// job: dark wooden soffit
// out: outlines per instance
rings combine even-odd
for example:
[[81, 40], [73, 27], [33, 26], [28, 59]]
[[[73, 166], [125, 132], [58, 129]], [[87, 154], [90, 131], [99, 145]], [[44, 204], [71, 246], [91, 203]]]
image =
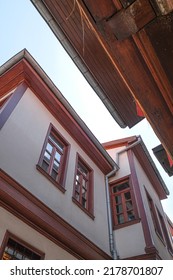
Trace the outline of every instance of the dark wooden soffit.
[[[139, 104], [155, 132], [166, 149], [173, 158], [173, 147], [172, 143], [173, 131], [173, 55], [173, 5], [171, 1], [165, 0], [158, 1], [140, 0], [133, 0], [129, 1], [123, 0], [50, 0], [37, 1], [31, 0], [45, 19], [63, 45], [67, 50], [76, 64], [79, 59], [83, 62], [78, 66], [86, 78], [85, 72], [82, 68], [86, 69], [100, 88], [102, 92], [103, 97], [99, 96], [112, 114], [113, 108], [122, 120], [122, 124], [132, 127], [142, 119], [137, 116], [135, 102]], [[70, 45], [74, 51], [68, 50]], [[95, 91], [97, 92], [95, 85], [92, 85]]]
[[111, 259], [111, 257], [103, 251], [97, 246], [69, 224], [39, 200], [30, 193], [23, 187], [15, 181], [7, 174], [0, 168], [0, 206], [4, 207], [13, 214], [33, 228], [58, 245], [74, 256], [79, 259]]
[[[45, 82], [40, 75], [35, 70], [27, 59], [28, 57], [32, 60], [33, 59], [28, 52], [24, 50], [23, 58], [22, 58], [16, 63], [1, 75], [0, 72], [0, 98], [19, 85], [20, 83], [25, 82], [28, 86], [35, 94], [45, 106], [60, 123], [68, 132], [100, 169], [105, 174], [109, 173], [112, 169], [115, 164], [110, 157], [110, 163], [105, 156], [105, 149], [102, 153], [100, 150], [91, 138], [89, 134], [93, 134], [86, 128], [87, 132], [82, 128], [80, 124], [74, 119], [71, 113], [74, 110], [70, 107], [70, 111], [63, 105], [61, 101], [65, 99], [54, 85], [58, 96], [59, 93], [61, 100], [56, 95], [48, 86], [45, 81], [47, 80], [49, 79], [37, 63], [37, 67], [43, 74]], [[98, 146], [102, 147], [98, 141]], [[77, 119], [80, 119], [78, 115]], [[95, 139], [93, 135], [91, 136]]]
[[170, 164], [168, 156], [165, 150], [162, 145], [161, 143], [160, 145], [152, 149], [154, 154], [161, 165], [165, 171], [169, 176], [173, 176], [173, 166], [170, 165], [172, 164]]

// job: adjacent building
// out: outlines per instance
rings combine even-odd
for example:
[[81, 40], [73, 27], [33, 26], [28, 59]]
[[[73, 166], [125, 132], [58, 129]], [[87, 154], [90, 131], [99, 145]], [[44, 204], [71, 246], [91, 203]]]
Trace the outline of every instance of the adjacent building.
[[136, 137], [118, 140], [101, 145], [46, 74], [32, 57], [27, 50], [23, 50], [0, 67], [0, 259], [108, 259], [117, 258], [124, 259], [128, 258], [145, 259], [172, 259], [172, 242], [168, 225], [160, 200], [167, 197], [168, 191], [153, 163], [141, 139]]
[[162, 179], [141, 137], [137, 137], [135, 136], [113, 141], [103, 144], [105, 148], [119, 166], [120, 168], [116, 173], [114, 177], [110, 178], [109, 183], [112, 207], [114, 238], [116, 242], [117, 252], [119, 255], [120, 259], [128, 258], [137, 259], [171, 259], [173, 251], [172, 240], [171, 235], [166, 216], [162, 207], [161, 200], [166, 199], [169, 194], [169, 192]]

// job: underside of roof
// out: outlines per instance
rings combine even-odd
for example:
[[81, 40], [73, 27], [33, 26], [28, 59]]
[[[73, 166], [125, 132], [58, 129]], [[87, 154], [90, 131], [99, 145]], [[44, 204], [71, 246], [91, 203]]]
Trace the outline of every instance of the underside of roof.
[[73, 60], [112, 115], [121, 127], [132, 127], [143, 119], [136, 112], [136, 104], [138, 104], [165, 148], [173, 159], [173, 147], [172, 143], [173, 131], [173, 35], [173, 2], [168, 0], [97, 0], [31, 0], [69, 54]]

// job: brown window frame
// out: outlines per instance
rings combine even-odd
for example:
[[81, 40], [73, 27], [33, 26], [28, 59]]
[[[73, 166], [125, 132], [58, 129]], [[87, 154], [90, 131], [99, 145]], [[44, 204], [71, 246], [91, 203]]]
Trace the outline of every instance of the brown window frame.
[[38, 259], [43, 260], [45, 256], [45, 253], [42, 252], [26, 242], [22, 240], [15, 235], [8, 231], [6, 231], [5, 235], [0, 248], [0, 260], [2, 260], [5, 250], [6, 247], [8, 243], [9, 239], [11, 239], [17, 243], [18, 245], [23, 247], [40, 257], [40, 258]]
[[[75, 172], [74, 181], [73, 194], [72, 199], [74, 203], [88, 215], [93, 219], [94, 219], [94, 181], [93, 176], [94, 178], [94, 173], [93, 169], [89, 166], [83, 158], [77, 153], [76, 158]], [[82, 173], [80, 168], [80, 167], [84, 169], [85, 170], [87, 170], [87, 174]], [[86, 181], [86, 185], [84, 185], [83, 186], [82, 181]], [[78, 188], [79, 187], [77, 191], [76, 184], [76, 182], [80, 183], [78, 184]], [[85, 200], [85, 205], [83, 205], [84, 201], [84, 198]], [[85, 193], [85, 198], [82, 195]], [[79, 198], [77, 200], [77, 193]], [[77, 181], [77, 177], [78, 175], [78, 179]]]
[[168, 228], [166, 226], [165, 221], [163, 216], [160, 212], [156, 206], [157, 215], [158, 213], [158, 218], [160, 222], [161, 229], [163, 234], [164, 240], [166, 244], [167, 248], [171, 255], [173, 255], [173, 243], [170, 236], [168, 232]]
[[[129, 226], [133, 224], [138, 223], [140, 220], [138, 216], [138, 213], [135, 198], [134, 194], [131, 180], [131, 176], [127, 176], [110, 183], [110, 193], [112, 209], [112, 214], [114, 229], [118, 229], [124, 227]], [[124, 184], [128, 184], [128, 188], [125, 188], [124, 190], [116, 192], [113, 192], [113, 188], [115, 188]], [[129, 211], [133, 211], [134, 218], [131, 220], [129, 220], [128, 216], [128, 212], [131, 212]], [[129, 201], [131, 201], [132, 208], [131, 209], [127, 209], [126, 207], [126, 203]], [[123, 216], [124, 221], [121, 223], [118, 221], [118, 216], [120, 215], [124, 215]], [[122, 205], [122, 211], [118, 213], [117, 211], [117, 207], [118, 205]], [[125, 197], [125, 193], [130, 193], [130, 198], [127, 200]], [[120, 197], [120, 200], [115, 201], [115, 197]]]
[[[70, 145], [67, 141], [57, 129], [52, 125], [54, 124], [50, 124], [48, 130], [43, 146], [39, 160], [37, 166], [36, 164], [37, 169], [59, 189], [63, 192], [65, 192], [65, 184], [67, 169], [69, 155]], [[46, 160], [45, 154], [46, 154], [50, 157], [50, 161]], [[47, 172], [43, 167], [43, 163], [48, 166], [47, 167]], [[53, 171], [55, 175], [56, 174], [57, 174], [55, 179], [52, 175]], [[59, 167], [57, 171], [54, 166], [58, 166], [59, 163]], [[48, 145], [50, 149], [51, 148], [52, 148], [51, 153], [48, 149]], [[56, 156], [57, 154], [58, 158]], [[55, 143], [57, 142], [58, 144]]]
[[158, 211], [153, 201], [153, 200], [149, 194], [147, 190], [146, 189], [147, 201], [148, 199], [148, 204], [150, 211], [151, 216], [153, 223], [155, 231], [160, 240], [165, 244], [164, 239], [164, 237], [160, 222], [159, 220]]

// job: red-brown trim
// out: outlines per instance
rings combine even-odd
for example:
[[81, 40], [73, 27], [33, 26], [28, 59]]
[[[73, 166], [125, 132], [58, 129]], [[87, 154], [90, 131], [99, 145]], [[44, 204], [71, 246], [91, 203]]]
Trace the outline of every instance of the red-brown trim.
[[4, 236], [4, 238], [0, 247], [0, 260], [1, 260], [7, 243], [9, 238], [13, 239], [14, 240], [22, 245], [35, 253], [40, 256], [40, 259], [44, 259], [45, 255], [46, 254], [42, 252], [31, 245], [24, 241], [20, 238], [18, 238], [18, 237], [7, 230]]
[[27, 88], [27, 86], [25, 82], [22, 82], [15, 90], [12, 94], [10, 98], [9, 96], [9, 100], [8, 102], [4, 104], [4, 108], [2, 107], [0, 114], [0, 130], [4, 125], [15, 108], [19, 102], [25, 92]]
[[[53, 125], [54, 124], [50, 123], [45, 139], [41, 152], [38, 163], [36, 166], [39, 171], [44, 175], [46, 176], [48, 180], [49, 180], [58, 188], [63, 192], [65, 192], [65, 185], [67, 170], [69, 155], [71, 145]], [[54, 133], [56, 138], [60, 139], [63, 144], [64, 148], [63, 161], [61, 165], [60, 163], [60, 177], [58, 181], [54, 180], [44, 169], [43, 171], [42, 165], [44, 154], [48, 140], [48, 138], [51, 133]]]
[[131, 178], [134, 189], [135, 194], [137, 203], [138, 203], [138, 207], [139, 215], [141, 219], [141, 222], [144, 234], [146, 245], [145, 251], [149, 250], [151, 248], [155, 248], [153, 243], [147, 218], [143, 202], [141, 193], [137, 176], [135, 167], [134, 160], [133, 152], [130, 150], [127, 151], [128, 156], [131, 173]]
[[150, 249], [150, 252], [148, 252], [145, 254], [135, 256], [127, 258], [122, 259], [125, 260], [161, 260], [160, 255], [159, 257], [158, 252], [154, 247], [151, 251]]
[[[91, 158], [104, 174], [108, 173], [112, 170], [113, 164], [110, 163], [99, 149], [95, 144], [91, 137], [85, 132], [81, 124], [73, 117], [70, 111], [66, 108], [61, 100], [65, 100], [64, 99], [59, 91], [53, 84], [46, 75], [41, 68], [37, 65], [39, 73], [37, 72], [31, 64], [32, 56], [29, 60], [29, 54], [27, 51], [27, 59], [24, 53], [21, 59], [0, 77], [0, 97], [14, 88], [23, 81], [25, 81], [30, 89], [32, 90], [37, 97], [64, 128], [73, 138], [89, 157]], [[52, 84], [53, 90], [45, 83], [48, 79]], [[60, 99], [56, 96], [60, 95]]]
[[36, 230], [42, 234], [74, 256], [79, 259], [111, 259], [111, 257], [92, 242], [86, 237], [74, 228], [39, 200], [30, 193], [23, 187], [2, 170], [0, 170], [0, 205], [9, 211], [23, 221]]

